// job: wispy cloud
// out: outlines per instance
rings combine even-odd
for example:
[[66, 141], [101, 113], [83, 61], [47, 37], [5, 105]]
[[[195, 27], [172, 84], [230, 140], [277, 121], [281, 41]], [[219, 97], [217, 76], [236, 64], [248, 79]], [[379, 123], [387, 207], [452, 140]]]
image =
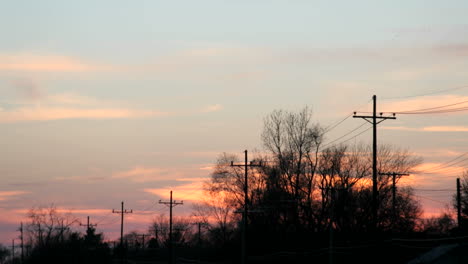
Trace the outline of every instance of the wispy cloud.
[[180, 175], [177, 171], [165, 168], [160, 168], [148, 167], [138, 166], [129, 170], [115, 173], [111, 176], [114, 178], [120, 179], [124, 178], [129, 179], [135, 182], [151, 182], [167, 180], [176, 180]]
[[188, 167], [169, 167], [165, 168], [159, 167], [154, 167], [136, 166], [128, 170], [117, 172], [112, 175], [112, 178], [117, 179], [128, 179], [134, 182], [141, 183], [147, 182], [170, 181], [176, 182], [201, 181], [208, 179], [202, 176], [206, 174], [206, 170], [207, 170], [205, 165], [195, 165]]
[[426, 132], [468, 132], [468, 126], [432, 126], [415, 128], [415, 127], [394, 126], [383, 126], [379, 129], [388, 130], [411, 131]]
[[68, 107], [56, 107], [40, 106], [34, 107], [23, 107], [10, 110], [0, 109], [0, 122], [4, 123], [28, 121], [43, 121], [69, 119], [108, 119], [131, 118], [146, 118], [151, 117], [166, 116], [167, 113], [150, 110], [142, 110], [119, 108], [93, 108], [89, 109]]
[[147, 188], [143, 191], [164, 198], [168, 196], [171, 190], [173, 191], [174, 195], [174, 199], [182, 200], [199, 201], [203, 199], [203, 183], [206, 179], [200, 180], [202, 179], [196, 179], [196, 181], [178, 186], [161, 188]]
[[216, 104], [212, 105], [209, 105], [205, 107], [201, 110], [201, 112], [206, 113], [211, 112], [215, 112], [219, 111], [223, 109], [223, 106], [220, 104]]
[[0, 71], [45, 72], [77, 72], [98, 71], [112, 68], [110, 66], [86, 61], [74, 57], [57, 55], [48, 55], [26, 54], [0, 54]]
[[[391, 102], [383, 102], [381, 105], [381, 112], [404, 112], [416, 110], [420, 109], [424, 109], [436, 107], [453, 104], [466, 101], [467, 103], [465, 103], [453, 106], [454, 107], [468, 106], [468, 96], [448, 95], [442, 95], [440, 96], [425, 96], [413, 98], [405, 99], [397, 101]], [[441, 111], [441, 108], [436, 109]]]
[[12, 89], [21, 91], [19, 95], [12, 99], [6, 102], [7, 107], [0, 107], [0, 123], [22, 122], [29, 121], [42, 121], [72, 119], [103, 119], [146, 118], [166, 116], [170, 113], [151, 109], [142, 109], [134, 108], [123, 102], [104, 100], [88, 96], [70, 93], [47, 94], [38, 84], [31, 80], [25, 79], [11, 81]]
[[29, 192], [21, 191], [0, 191], [0, 201], [3, 201], [8, 200], [16, 196], [22, 195], [27, 193]]

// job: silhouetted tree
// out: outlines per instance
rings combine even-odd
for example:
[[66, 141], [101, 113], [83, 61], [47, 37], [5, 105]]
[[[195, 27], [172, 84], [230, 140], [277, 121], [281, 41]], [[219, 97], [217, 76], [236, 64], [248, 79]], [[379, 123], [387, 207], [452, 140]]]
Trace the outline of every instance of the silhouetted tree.
[[27, 258], [27, 263], [107, 263], [111, 261], [110, 251], [108, 245], [102, 242], [102, 234], [96, 234], [93, 228], [88, 229], [84, 237], [80, 233], [72, 231], [70, 227], [78, 221], [70, 213], [61, 213], [53, 206], [46, 208], [32, 208], [28, 214], [30, 221], [26, 226], [28, 242], [32, 247], [29, 255]]
[[[152, 220], [153, 221], [149, 228], [150, 234], [154, 235], [154, 240], [151, 245], [155, 245], [167, 247], [169, 242], [169, 218], [164, 215], [165, 214], [161, 214]], [[173, 238], [173, 243], [177, 245], [182, 245], [186, 243], [192, 239], [193, 233], [190, 219], [183, 217], [173, 217], [173, 228], [172, 232]]]
[[[253, 161], [264, 164], [262, 167], [249, 167], [249, 176], [248, 206], [251, 212], [248, 216], [250, 245], [260, 246], [264, 248], [287, 247], [293, 248], [303, 246], [304, 241], [310, 243], [312, 237], [322, 244], [320, 237], [328, 237], [328, 230], [333, 228], [338, 235], [367, 232], [372, 229], [372, 155], [372, 151], [370, 147], [359, 144], [351, 146], [347, 145], [339, 145], [321, 148], [326, 131], [312, 121], [310, 111], [306, 108], [298, 112], [274, 111], [265, 118], [262, 139], [266, 152], [254, 155]], [[411, 188], [397, 188], [394, 211], [393, 207], [392, 176], [378, 176], [379, 202], [378, 227], [381, 232], [398, 231], [404, 233], [414, 230], [422, 212], [420, 204], [415, 198]], [[206, 185], [206, 193], [219, 198], [218, 202], [224, 201], [224, 205], [236, 210], [242, 209], [244, 202], [244, 167], [230, 167], [231, 161], [242, 163], [241, 157], [235, 155], [223, 153], [218, 159], [210, 180]], [[422, 161], [410, 152], [388, 145], [380, 145], [377, 159], [379, 172], [393, 172], [404, 173], [409, 172]], [[208, 215], [208, 204], [201, 208], [196, 208], [199, 212]], [[401, 179], [397, 176], [396, 183]]]
[[[468, 170], [465, 170], [460, 178], [460, 191], [461, 213], [461, 220], [460, 227], [463, 232], [468, 232]], [[457, 211], [457, 196], [456, 192], [453, 196], [453, 200], [452, 204], [455, 211], [456, 213]]]
[[420, 224], [419, 229], [420, 232], [423, 232], [430, 235], [449, 235], [456, 226], [456, 222], [451, 214], [447, 212], [445, 212], [440, 214], [440, 215], [436, 217], [432, 217], [428, 219], [423, 219]]
[[10, 254], [10, 252], [6, 247], [1, 244], [0, 245], [0, 263], [2, 263], [3, 264], [6, 259]]
[[228, 196], [223, 192], [218, 193], [210, 192], [208, 188], [202, 202], [193, 204], [193, 211], [192, 215], [195, 217], [197, 222], [201, 222], [208, 231], [212, 245], [218, 246], [222, 246], [224, 245], [233, 238], [236, 222], [239, 216], [234, 213], [234, 208], [230, 206]]
[[30, 220], [26, 227], [27, 233], [31, 245], [42, 246], [46, 246], [52, 243], [57, 243], [62, 241], [68, 237], [71, 233], [70, 227], [74, 224], [78, 223], [77, 219], [69, 213], [60, 213], [53, 205], [47, 208], [40, 207], [29, 209], [28, 216]]

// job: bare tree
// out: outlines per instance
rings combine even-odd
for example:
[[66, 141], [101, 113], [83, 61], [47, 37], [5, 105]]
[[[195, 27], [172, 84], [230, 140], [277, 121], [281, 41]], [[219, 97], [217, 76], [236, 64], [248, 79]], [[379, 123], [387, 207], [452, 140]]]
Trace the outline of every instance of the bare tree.
[[60, 213], [54, 205], [46, 208], [42, 207], [33, 208], [29, 210], [28, 215], [30, 222], [25, 226], [32, 244], [40, 246], [46, 246], [52, 243], [63, 242], [66, 237], [71, 234], [71, 226], [78, 223], [78, 219], [70, 213]]
[[0, 245], [0, 263], [2, 263], [3, 264], [6, 259], [10, 254], [10, 252], [6, 247], [1, 244]]
[[[169, 241], [169, 218], [164, 215], [165, 214], [161, 214], [154, 218], [149, 228], [149, 232], [154, 235], [155, 240], [157, 241], [158, 245], [168, 245]], [[172, 230], [173, 242], [177, 244], [183, 244], [190, 240], [193, 234], [190, 223], [190, 219], [186, 217], [173, 217], [173, 228]]]
[[212, 237], [213, 242], [222, 245], [228, 242], [232, 237], [236, 222], [239, 217], [234, 214], [234, 208], [230, 205], [227, 192], [216, 193], [206, 190], [205, 194], [206, 194], [202, 202], [196, 203], [192, 206], [194, 210], [192, 215], [200, 222], [204, 223], [207, 227]]

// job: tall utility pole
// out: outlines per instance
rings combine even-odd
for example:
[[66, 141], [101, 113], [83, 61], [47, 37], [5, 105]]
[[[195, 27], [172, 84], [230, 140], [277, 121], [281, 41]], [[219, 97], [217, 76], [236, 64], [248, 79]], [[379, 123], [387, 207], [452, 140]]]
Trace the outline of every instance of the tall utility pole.
[[247, 264], [247, 231], [248, 223], [247, 225], [248, 207], [248, 167], [259, 167], [263, 165], [259, 164], [257, 165], [252, 162], [248, 163], [248, 151], [246, 150], [244, 151], [245, 155], [245, 160], [244, 164], [234, 164], [232, 160], [231, 162], [231, 166], [234, 167], [244, 167], [245, 171], [244, 180], [244, 211], [242, 217], [243, 228], [242, 229], [242, 238], [241, 259], [242, 257], [241, 263], [246, 264]]
[[145, 246], [145, 237], [149, 235], [146, 234], [139, 234], [135, 235], [138, 237], [141, 236], [142, 238], [142, 247], [144, 250]]
[[457, 217], [458, 227], [460, 230], [461, 226], [461, 191], [460, 178], [458, 178], [456, 179], [457, 187]]
[[21, 243], [20, 241], [21, 245], [20, 243], [21, 251], [21, 264], [24, 262], [24, 249], [23, 232], [23, 224], [21, 221], [20, 226], [21, 227], [17, 230], [20, 232], [20, 238], [19, 236]]
[[14, 239], [12, 239], [12, 247], [11, 245], [12, 249], [12, 260], [14, 260], [15, 256], [15, 246]]
[[178, 205], [182, 205], [183, 203], [183, 201], [178, 202], [172, 199], [172, 189], [170, 192], [170, 200], [169, 202], [165, 201], [159, 201], [160, 204], [163, 204], [168, 206], [170, 210], [169, 229], [169, 264], [173, 264], [174, 263], [173, 254], [173, 243], [172, 224], [172, 217], [173, 219], [172, 212], [172, 208]]
[[87, 216], [87, 224], [85, 225], [80, 223], [80, 226], [86, 226], [87, 228], [87, 232], [90, 232], [90, 229], [97, 226], [97, 224], [91, 224], [90, 221], [90, 216]]
[[372, 203], [373, 223], [374, 231], [376, 231], [377, 225], [378, 198], [377, 181], [377, 173], [378, 175], [377, 168], [377, 125], [387, 119], [396, 119], [395, 114], [392, 116], [382, 116], [382, 113], [380, 113], [380, 116], [377, 116], [376, 106], [377, 102], [377, 98], [374, 94], [372, 98], [373, 100], [373, 112], [372, 116], [368, 116], [356, 115], [355, 111], [353, 118], [361, 118], [365, 120], [373, 125], [373, 171], [373, 192]]
[[393, 219], [395, 223], [396, 217], [396, 177], [399, 176], [406, 176], [410, 175], [406, 173], [389, 172], [387, 173], [379, 173], [379, 175], [380, 175], [392, 176], [392, 207]]
[[124, 209], [124, 203], [122, 200], [121, 205], [121, 211], [115, 210], [113, 208], [112, 213], [121, 214], [121, 236], [120, 240], [121, 252], [121, 263], [125, 262], [124, 261], [124, 246], [123, 235], [124, 217], [125, 214], [133, 213], [133, 210], [130, 210]]

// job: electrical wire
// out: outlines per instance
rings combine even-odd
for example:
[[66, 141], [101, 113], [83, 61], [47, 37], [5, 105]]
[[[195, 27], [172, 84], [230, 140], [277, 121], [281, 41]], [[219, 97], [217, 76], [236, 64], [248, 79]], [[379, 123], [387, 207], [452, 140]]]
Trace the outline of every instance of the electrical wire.
[[404, 114], [410, 115], [427, 114], [439, 114], [450, 113], [459, 112], [468, 111], [468, 107], [463, 107], [461, 108], [456, 108], [443, 110], [435, 111], [417, 112], [395, 112], [395, 114], [401, 114], [406, 115]]
[[447, 203], [449, 202], [444, 202], [437, 200], [424, 196], [418, 195], [414, 195], [414, 196], [425, 199], [435, 202], [445, 205], [449, 204]]
[[368, 123], [366, 121], [364, 122], [355, 128], [349, 131], [343, 135], [323, 145], [322, 148], [324, 148], [343, 138], [351, 134], [362, 127]]
[[332, 130], [338, 126], [352, 116], [352, 114], [347, 115], [344, 119], [343, 119], [329, 126], [324, 129], [324, 133], [326, 133]]
[[435, 107], [427, 108], [412, 110], [403, 111], [399, 112], [394, 112], [396, 113], [413, 112], [417, 112], [433, 110], [439, 109], [451, 106], [453, 106], [466, 103], [468, 102], [468, 100], [464, 100], [466, 101], [463, 101], [455, 103], [439, 106]]
[[437, 94], [443, 93], [445, 92], [458, 90], [468, 88], [468, 86], [460, 86], [452, 88], [438, 90], [430, 92], [419, 94], [406, 96], [392, 97], [386, 97], [379, 99], [382, 100], [388, 100], [403, 99], [410, 98], [427, 96]]
[[468, 155], [468, 152], [466, 152], [448, 161], [430, 168], [426, 169], [427, 170], [417, 171], [413, 173], [422, 173], [431, 172], [435, 170], [437, 170], [441, 168], [444, 168], [452, 166], [454, 164], [450, 164], [453, 162], [467, 155]]

